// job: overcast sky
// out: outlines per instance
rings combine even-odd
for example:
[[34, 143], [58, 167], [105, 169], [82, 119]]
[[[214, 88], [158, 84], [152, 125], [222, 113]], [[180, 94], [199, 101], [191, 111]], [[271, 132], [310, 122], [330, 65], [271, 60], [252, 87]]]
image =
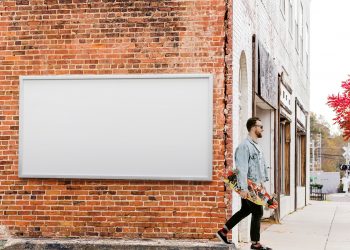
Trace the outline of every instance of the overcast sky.
[[341, 82], [346, 80], [350, 74], [350, 17], [349, 13], [350, 9], [350, 0], [311, 0], [310, 27], [310, 49], [311, 53], [310, 60], [311, 109], [315, 113], [323, 115], [330, 124], [333, 124], [332, 118], [336, 115], [326, 104], [327, 100], [327, 96], [333, 93], [336, 94], [341, 92]]

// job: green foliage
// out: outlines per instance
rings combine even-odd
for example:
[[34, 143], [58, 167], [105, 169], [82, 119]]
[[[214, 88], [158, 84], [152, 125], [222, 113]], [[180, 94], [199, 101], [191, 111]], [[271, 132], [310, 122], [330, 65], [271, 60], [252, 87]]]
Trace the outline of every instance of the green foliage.
[[310, 187], [319, 188], [317, 189], [322, 189], [323, 187], [323, 185], [321, 184], [310, 184]]

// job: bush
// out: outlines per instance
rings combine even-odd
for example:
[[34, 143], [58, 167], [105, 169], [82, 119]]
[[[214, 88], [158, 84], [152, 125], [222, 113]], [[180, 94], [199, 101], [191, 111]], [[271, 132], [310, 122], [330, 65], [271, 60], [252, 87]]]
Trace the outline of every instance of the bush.
[[310, 184], [311, 189], [312, 188], [316, 188], [321, 189], [324, 187], [322, 186], [324, 185], [320, 184], [312, 183], [314, 184]]

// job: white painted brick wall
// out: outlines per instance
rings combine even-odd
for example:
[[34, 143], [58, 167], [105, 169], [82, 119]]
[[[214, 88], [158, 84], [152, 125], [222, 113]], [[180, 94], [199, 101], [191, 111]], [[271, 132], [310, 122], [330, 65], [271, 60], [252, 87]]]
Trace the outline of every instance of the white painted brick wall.
[[[305, 49], [309, 51], [309, 44], [305, 44], [306, 40], [306, 23], [310, 26], [310, 18], [309, 16], [310, 4], [309, 0], [292, 0], [294, 16], [302, 1], [304, 12], [303, 24], [304, 38], [303, 65], [301, 62], [300, 57], [295, 48], [295, 27], [294, 23], [295, 17], [293, 17], [293, 26], [292, 37], [289, 32], [288, 13], [289, 0], [286, 0], [286, 14], [284, 17], [280, 10], [280, 0], [237, 0], [233, 2], [233, 108], [233, 117], [239, 117], [239, 102], [234, 100], [239, 100], [239, 80], [240, 58], [243, 50], [246, 56], [248, 85], [246, 85], [248, 96], [243, 98], [248, 98], [248, 112], [247, 116], [251, 116], [252, 110], [251, 104], [252, 102], [252, 37], [255, 33], [259, 42], [262, 42], [264, 46], [273, 58], [279, 73], [282, 72], [282, 67], [287, 71], [293, 93], [292, 99], [293, 101], [292, 109], [294, 122], [295, 109], [294, 101], [296, 96], [308, 112], [309, 109], [310, 82], [306, 72]], [[280, 216], [288, 214], [294, 210], [294, 182], [295, 178], [294, 173], [294, 146], [295, 136], [292, 132], [291, 159], [291, 193], [289, 202], [282, 207], [286, 207]], [[237, 119], [233, 119], [233, 147], [237, 147], [241, 139], [240, 132], [240, 127], [243, 123]], [[249, 223], [246, 221], [240, 225], [240, 241], [249, 241]], [[240, 199], [235, 199], [233, 203], [233, 213], [240, 207]], [[233, 231], [233, 240], [237, 239], [237, 231]], [[292, 122], [291, 131], [295, 132], [295, 124]], [[309, 161], [309, 155], [307, 152], [307, 164]], [[309, 138], [306, 142], [308, 146]], [[287, 196], [284, 200], [288, 199]]]

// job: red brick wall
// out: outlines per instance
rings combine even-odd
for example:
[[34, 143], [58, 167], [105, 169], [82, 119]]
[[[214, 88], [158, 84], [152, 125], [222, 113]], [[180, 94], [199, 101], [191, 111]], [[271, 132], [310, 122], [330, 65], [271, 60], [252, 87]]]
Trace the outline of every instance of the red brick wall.
[[[212, 239], [215, 231], [224, 223], [231, 206], [230, 199], [224, 199], [225, 193], [220, 177], [225, 167], [230, 165], [230, 160], [225, 159], [225, 150], [233, 148], [230, 136], [224, 133], [224, 125], [228, 122], [228, 128], [232, 130], [229, 117], [224, 115], [224, 108], [230, 106], [230, 81], [232, 74], [230, 58], [230, 32], [225, 31], [225, 14], [233, 5], [222, 0], [27, 0], [5, 0], [0, 2], [0, 224], [8, 228], [12, 235], [29, 237], [67, 237], [90, 236], [128, 238], [195, 238]], [[68, 179], [18, 179], [18, 115], [19, 75], [99, 74], [202, 73], [214, 74], [214, 133], [213, 182], [165, 181], [82, 180]]]
[[[232, 42], [233, 34], [233, 30], [232, 19], [233, 15], [232, 0], [226, 0], [226, 6], [224, 22], [225, 28], [225, 42], [224, 46], [225, 60], [225, 92], [224, 97], [225, 107], [224, 111], [226, 122], [225, 120], [224, 130], [225, 150], [225, 154], [224, 173], [233, 167], [233, 139], [232, 116], [232, 108], [233, 102], [232, 95], [233, 85], [232, 87], [233, 79], [233, 64], [232, 60], [233, 54], [233, 40]], [[232, 207], [232, 191], [226, 190], [225, 194], [226, 212], [227, 219], [233, 214]]]

